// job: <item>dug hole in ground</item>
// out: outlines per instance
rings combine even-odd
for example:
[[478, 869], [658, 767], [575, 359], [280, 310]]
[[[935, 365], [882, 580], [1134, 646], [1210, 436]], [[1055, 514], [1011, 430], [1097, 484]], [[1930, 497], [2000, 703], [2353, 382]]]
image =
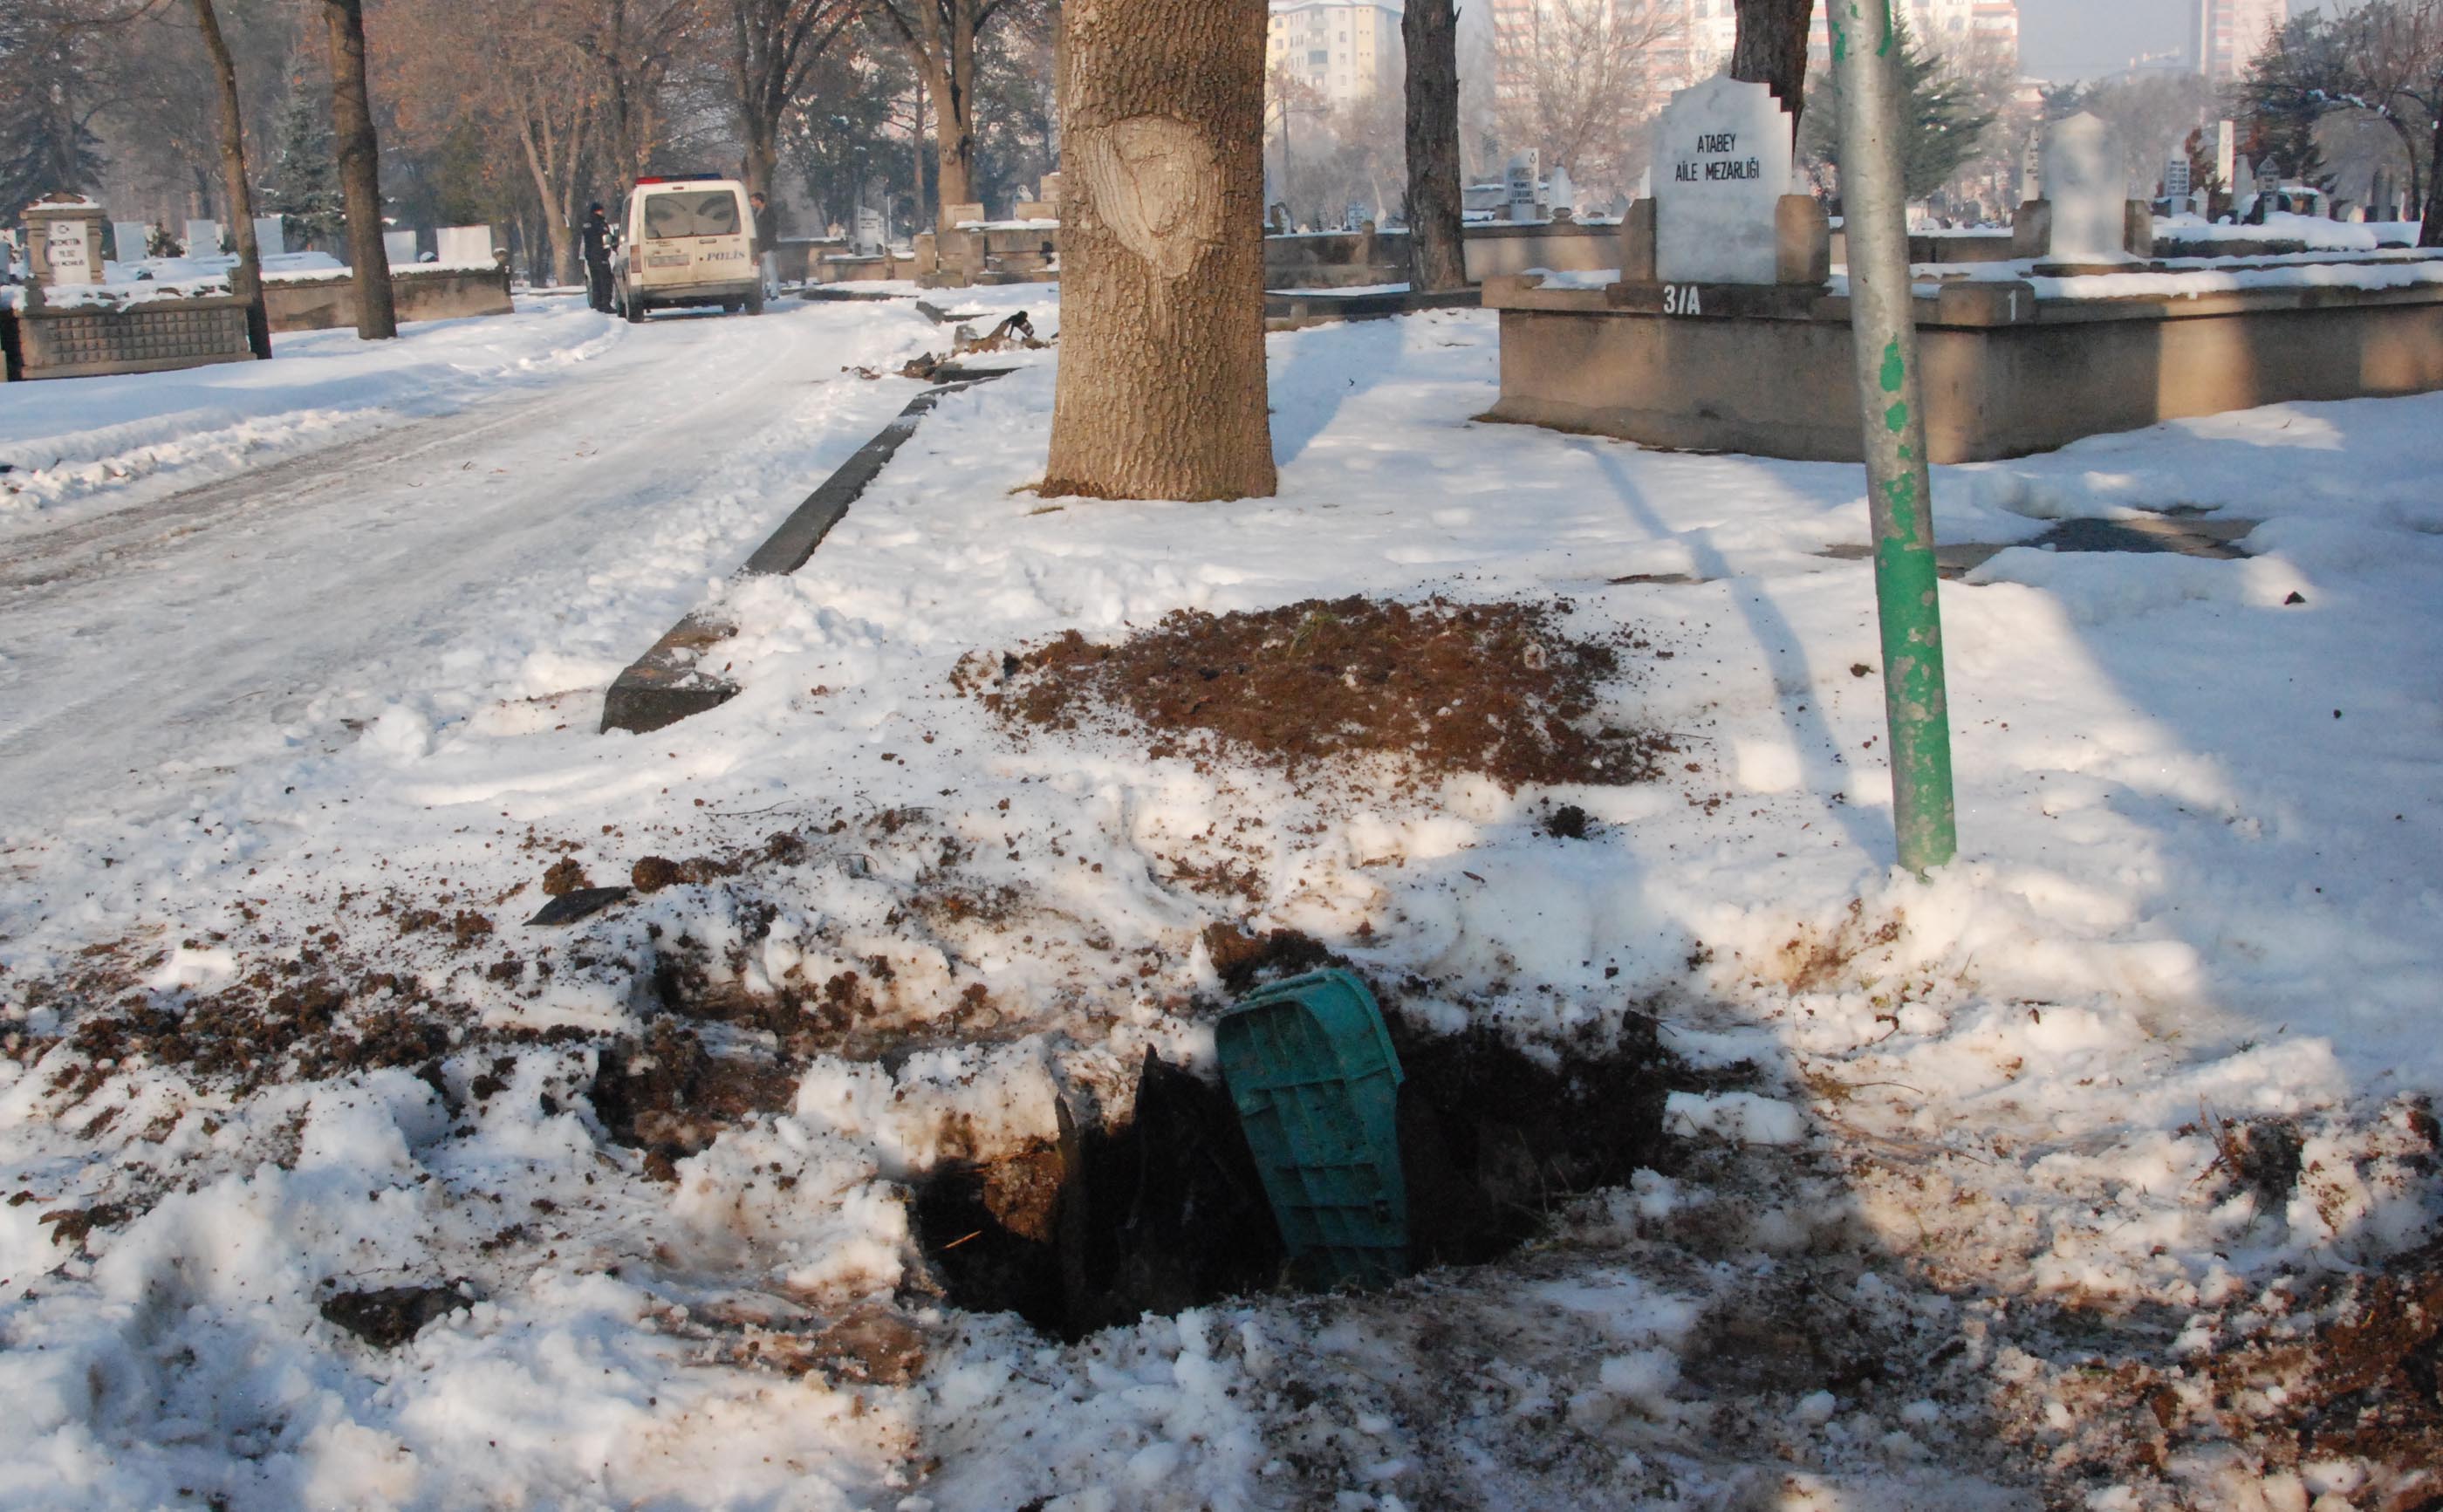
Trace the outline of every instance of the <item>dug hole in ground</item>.
[[[104, 782], [58, 760], [0, 821], [2, 1403], [20, 1426], [0, 1499], [26, 1505], [1122, 1508], [2423, 1508], [2442, 1504], [2434, 1015], [2443, 965], [2443, 399], [2289, 406], [2097, 438], [2044, 457], [1937, 470], [1939, 534], [1998, 549], [1944, 591], [1964, 858], [1922, 883], [1894, 869], [1872, 588], [1858, 469], [1692, 455], [1473, 421], [1496, 396], [1494, 319], [1444, 312], [1272, 338], [1278, 499], [1193, 506], [1038, 497], [1057, 346], [942, 404], [797, 575], [727, 581], [757, 535], [920, 386], [884, 373], [946, 339], [910, 313], [836, 304], [629, 329], [548, 300], [485, 329], [538, 354], [462, 376], [468, 408], [535, 390], [534, 420], [488, 469], [429, 469], [396, 528], [478, 507], [548, 525], [611, 395], [639, 381], [737, 384], [728, 465], [593, 498], [583, 538], [445, 593], [428, 629], [305, 669], [267, 727], [199, 712], [185, 748]], [[1422, 1269], [1368, 1295], [1287, 1291], [1214, 1077], [1213, 1021], [1246, 987], [1329, 963], [1360, 972], [1386, 1005], [1400, 1052]], [[113, 465], [97, 432], [48, 479], [41, 417], [1, 416], [22, 542], [148, 509], [248, 466], [229, 426], [279, 433], [286, 468], [317, 453], [263, 395], [147, 417], [124, 388], [126, 435], [189, 476]], [[591, 733], [617, 668], [703, 599], [738, 633], [711, 653], [738, 697], [651, 735]], [[2235, 561], [2031, 546], [2063, 520], [2250, 521]], [[335, 340], [266, 369], [345, 363], [369, 392], [466, 334], [432, 327], [375, 355]], [[155, 579], [93, 569], [94, 620], [141, 631]], [[566, 928], [527, 926], [549, 896], [633, 890]], [[1056, 289], [977, 294], [1053, 337]], [[56, 693], [32, 655], [0, 675]]]

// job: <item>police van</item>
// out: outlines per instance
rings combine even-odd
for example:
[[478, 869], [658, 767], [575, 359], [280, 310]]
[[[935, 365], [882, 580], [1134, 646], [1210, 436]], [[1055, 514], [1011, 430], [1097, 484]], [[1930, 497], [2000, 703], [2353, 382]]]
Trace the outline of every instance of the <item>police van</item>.
[[619, 242], [613, 255], [614, 300], [618, 312], [629, 322], [641, 322], [650, 309], [717, 305], [726, 311], [762, 314], [765, 292], [752, 244], [753, 222], [744, 188], [734, 180], [704, 176], [639, 178], [621, 211]]

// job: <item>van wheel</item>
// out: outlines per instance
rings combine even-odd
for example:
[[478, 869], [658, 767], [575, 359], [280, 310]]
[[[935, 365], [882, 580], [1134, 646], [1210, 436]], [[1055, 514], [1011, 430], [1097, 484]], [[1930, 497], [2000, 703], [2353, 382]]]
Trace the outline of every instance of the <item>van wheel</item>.
[[761, 316], [765, 310], [765, 299], [763, 290], [760, 285], [748, 296], [744, 303], [745, 313], [751, 316]]
[[721, 308], [724, 314], [735, 314], [742, 308], [742, 302], [734, 300], [722, 301]]
[[626, 296], [619, 301], [619, 312], [626, 321], [632, 323], [640, 323], [644, 318], [644, 310], [642, 304], [632, 296]]

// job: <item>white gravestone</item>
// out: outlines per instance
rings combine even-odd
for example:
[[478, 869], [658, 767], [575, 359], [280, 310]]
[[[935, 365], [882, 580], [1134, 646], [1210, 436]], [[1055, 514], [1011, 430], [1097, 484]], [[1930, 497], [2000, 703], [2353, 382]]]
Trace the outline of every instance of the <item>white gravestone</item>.
[[1676, 92], [1656, 121], [1652, 175], [1656, 202], [1656, 278], [1663, 283], [1775, 284], [1779, 273], [1777, 204], [1792, 180], [1791, 120], [1764, 83], [1739, 82], [1721, 76]]
[[1508, 165], [1505, 176], [1505, 197], [1511, 222], [1538, 220], [1538, 196], [1541, 175], [1540, 149], [1532, 149], [1513, 157]]
[[2177, 201], [2184, 200], [2191, 191], [2191, 164], [2184, 154], [2171, 158], [2165, 163], [2164, 189], [2166, 196]]
[[2235, 122], [2229, 120], [2222, 120], [2215, 123], [2215, 169], [2217, 181], [2229, 188], [2234, 183], [2234, 160], [2236, 153]]
[[134, 263], [149, 256], [150, 230], [146, 223], [131, 222], [113, 222], [113, 238], [117, 252], [117, 260], [122, 264]]
[[284, 254], [286, 250], [284, 215], [253, 216], [256, 242], [259, 255], [266, 256]]
[[2257, 192], [2254, 171], [2249, 160], [2242, 157], [2237, 159], [2232, 183], [2234, 212], [2245, 213], [2247, 203]]
[[1565, 165], [1555, 165], [1550, 179], [1550, 203], [1552, 213], [1557, 218], [1565, 212], [1574, 215], [1576, 204], [1575, 188]]
[[886, 230], [884, 218], [880, 210], [872, 207], [859, 207], [852, 249], [858, 255], [878, 255], [886, 249]]
[[417, 233], [412, 230], [385, 230], [383, 237], [386, 263], [393, 267], [413, 265], [417, 257]]
[[2105, 121], [2083, 111], [2052, 125], [2046, 133], [2043, 151], [2044, 185], [2051, 214], [2050, 261], [2073, 263], [2104, 263], [2127, 261], [2127, 167], [2125, 155]]
[[437, 260], [440, 264], [457, 267], [489, 265], [494, 261], [491, 228], [487, 225], [441, 228], [435, 231]]
[[60, 219], [49, 222], [46, 233], [50, 284], [55, 286], [82, 286], [99, 283], [100, 247], [91, 240], [91, 222], [82, 219]]
[[189, 219], [185, 225], [186, 255], [192, 258], [213, 257], [221, 254], [222, 227], [216, 220], [203, 219]]

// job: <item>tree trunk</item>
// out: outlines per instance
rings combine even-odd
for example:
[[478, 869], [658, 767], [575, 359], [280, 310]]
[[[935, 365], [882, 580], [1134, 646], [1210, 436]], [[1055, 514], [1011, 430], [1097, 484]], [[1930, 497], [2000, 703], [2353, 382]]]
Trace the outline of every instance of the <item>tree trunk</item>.
[[213, 72], [217, 90], [222, 172], [238, 261], [232, 276], [232, 295], [246, 302], [249, 349], [258, 360], [270, 360], [272, 353], [244, 138], [242, 111], [232, 57], [218, 24], [213, 0], [192, 0], [192, 6]]
[[1064, 8], [1063, 331], [1045, 495], [1209, 500], [1272, 495], [1277, 487], [1268, 423], [1263, 317], [1260, 157], [1266, 13], [1265, 0], [1098, 0]]
[[2422, 209], [2422, 224], [2419, 241], [2420, 247], [2443, 247], [2443, 113], [2438, 111], [2426, 176], [2426, 190]]
[[742, 182], [750, 194], [759, 193], [770, 197], [772, 185], [777, 174], [778, 150], [777, 145], [778, 123], [754, 113], [746, 121], [746, 146], [742, 167]]
[[1408, 0], [1402, 25], [1405, 57], [1407, 199], [1412, 255], [1412, 287], [1419, 292], [1442, 292], [1466, 286], [1462, 233], [1463, 194], [1460, 162], [1459, 83], [1457, 53], [1457, 10], [1453, 0]]
[[341, 181], [360, 340], [395, 339], [398, 330], [383, 237], [384, 226], [378, 182], [378, 151], [367, 82], [362, 0], [324, 0], [333, 86], [333, 110], [338, 165]]
[[913, 195], [910, 222], [912, 246], [913, 229], [924, 225], [924, 212], [927, 203], [927, 173], [924, 149], [925, 89], [920, 82], [912, 92], [911, 109], [912, 115], [911, 145]]
[[1766, 83], [1791, 116], [1793, 138], [1803, 108], [1809, 41], [1814, 0], [1736, 0], [1736, 32], [1730, 71], [1735, 80]]

